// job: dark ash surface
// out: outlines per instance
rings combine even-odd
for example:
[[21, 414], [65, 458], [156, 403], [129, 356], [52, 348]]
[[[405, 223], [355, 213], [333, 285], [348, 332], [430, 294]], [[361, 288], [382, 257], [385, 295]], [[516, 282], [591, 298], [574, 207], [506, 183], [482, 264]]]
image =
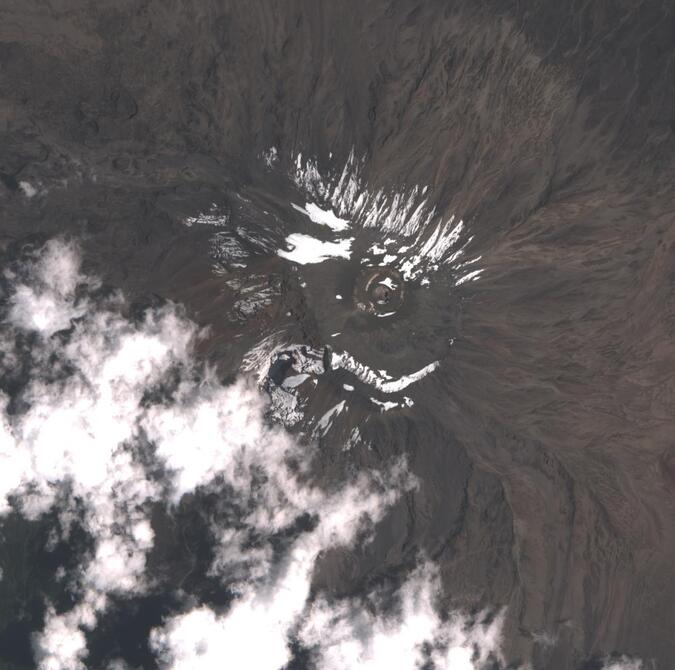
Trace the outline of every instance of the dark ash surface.
[[[398, 375], [441, 357], [441, 371], [412, 390], [413, 409], [373, 416], [362, 432], [375, 449], [340, 451], [348, 426], [324, 444], [323, 476], [405, 452], [423, 487], [396, 506], [373, 544], [361, 552], [326, 555], [315, 575], [316, 587], [347, 595], [399, 574], [422, 548], [440, 564], [448, 602], [462, 608], [507, 605], [506, 657], [541, 669], [593, 668], [594, 660], [614, 651], [639, 656], [649, 668], [670, 668], [675, 658], [675, 529], [675, 452], [672, 414], [675, 360], [674, 246], [675, 16], [663, 3], [365, 2], [32, 2], [5, 0], [0, 11], [0, 232], [5, 260], [18, 255], [22, 245], [65, 233], [81, 240], [87, 270], [142, 301], [152, 295], [184, 303], [193, 319], [212, 328], [202, 352], [227, 380], [235, 375], [250, 343], [285, 324], [299, 343], [322, 348], [340, 324], [353, 324], [358, 315], [332, 311], [327, 324], [327, 296], [343, 292], [339, 267], [332, 275], [308, 267], [306, 291], [287, 262], [258, 250], [249, 272], [266, 277], [273, 297], [264, 310], [231, 320], [239, 296], [211, 271], [211, 230], [181, 222], [216, 203], [234, 226], [265, 233], [274, 249], [297, 223], [288, 206], [302, 198], [285, 174], [297, 152], [318, 157], [320, 164], [345, 161], [351, 150], [365, 158], [365, 174], [372, 189], [427, 183], [437, 210], [469, 220], [484, 277], [453, 295], [437, 286], [413, 318], [428, 335], [428, 352], [382, 323], [346, 347], [378, 366], [391, 359]], [[0, 551], [0, 668], [32, 668], [27, 634], [41, 627], [43, 594], [58, 598], [39, 544], [44, 523], [24, 524], [11, 517], [3, 521]], [[136, 618], [149, 630], [172, 605], [153, 595], [106, 615], [92, 639], [91, 668], [122, 652], [131, 663], [152, 668], [153, 659], [124, 627]], [[164, 566], [169, 584], [195, 560], [188, 587], [207, 603], [228, 601], [206, 577], [209, 555], [200, 553], [167, 523], [151, 559]], [[308, 412], [316, 419], [331, 405], [345, 378], [325, 379]], [[209, 508], [204, 501], [187, 501], [179, 523], [196, 530]], [[272, 145], [279, 149], [279, 170], [266, 170], [259, 156]], [[354, 422], [373, 413], [354, 399]], [[19, 183], [34, 184], [39, 193], [28, 199]], [[439, 331], [455, 342], [439, 352]], [[153, 526], [163, 529], [161, 509]]]

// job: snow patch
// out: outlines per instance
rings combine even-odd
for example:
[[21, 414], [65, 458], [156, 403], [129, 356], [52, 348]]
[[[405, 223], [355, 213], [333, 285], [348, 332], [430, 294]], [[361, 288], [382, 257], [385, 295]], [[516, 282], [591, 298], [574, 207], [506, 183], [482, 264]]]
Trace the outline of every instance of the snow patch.
[[342, 232], [348, 229], [350, 226], [348, 219], [339, 218], [332, 210], [323, 209], [314, 203], [308, 202], [304, 208], [292, 203], [293, 208], [309, 217], [311, 221], [328, 227], [336, 232]]
[[352, 373], [361, 381], [384, 393], [394, 393], [402, 390], [425, 377], [437, 369], [440, 364], [438, 360], [413, 373], [394, 379], [384, 370], [376, 371], [366, 365], [360, 363], [346, 352], [339, 354], [331, 352], [331, 367], [344, 369]]
[[318, 422], [317, 427], [318, 432], [324, 435], [328, 432], [334, 420], [345, 408], [345, 401], [342, 400], [324, 414]]
[[31, 184], [30, 182], [26, 181], [20, 181], [19, 186], [22, 191], [27, 198], [32, 198], [38, 194], [38, 189]]
[[351, 246], [353, 238], [342, 239], [336, 242], [322, 241], [304, 234], [292, 233], [286, 239], [287, 246], [290, 246], [290, 251], [282, 250], [277, 250], [277, 255], [295, 263], [302, 264], [310, 264], [319, 263], [329, 258], [343, 258], [348, 259], [351, 255]]

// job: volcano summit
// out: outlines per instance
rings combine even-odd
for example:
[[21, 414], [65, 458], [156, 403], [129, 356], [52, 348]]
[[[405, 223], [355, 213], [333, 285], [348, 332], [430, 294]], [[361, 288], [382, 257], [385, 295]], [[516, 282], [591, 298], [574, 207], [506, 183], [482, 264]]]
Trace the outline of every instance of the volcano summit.
[[457, 1], [191, 0], [4, 0], [0, 13], [0, 670], [107, 670], [160, 669], [335, 670], [667, 670], [675, 666], [675, 300], [675, 78], [675, 16], [668, 4], [651, 0], [592, 3]]

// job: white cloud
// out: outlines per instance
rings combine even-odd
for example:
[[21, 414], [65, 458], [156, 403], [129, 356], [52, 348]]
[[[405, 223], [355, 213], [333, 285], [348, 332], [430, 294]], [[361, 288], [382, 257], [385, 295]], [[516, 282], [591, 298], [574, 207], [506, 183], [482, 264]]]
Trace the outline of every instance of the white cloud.
[[398, 607], [395, 612], [385, 612], [381, 602], [371, 595], [367, 604], [356, 599], [331, 602], [321, 598], [310, 604], [307, 600], [316, 553], [322, 543], [311, 534], [291, 549], [287, 570], [278, 580], [248, 588], [227, 614], [220, 616], [208, 607], [199, 607], [169, 620], [164, 627], [153, 631], [152, 643], [164, 667], [174, 670], [209, 670], [224, 667], [250, 667], [259, 670], [281, 670], [290, 660], [289, 639], [293, 637], [314, 654], [317, 670], [387, 670], [394, 667], [411, 670], [431, 662], [437, 670], [475, 670], [490, 660], [499, 660], [503, 620], [502, 614], [471, 619], [456, 613], [445, 619], [439, 615], [436, 601], [442, 591], [434, 568], [426, 563], [413, 573], [400, 589]]
[[[165, 626], [154, 631], [151, 637], [152, 645], [163, 662], [173, 670], [208, 670], [222, 667], [224, 663], [232, 667], [250, 667], [259, 670], [278, 670], [291, 660], [289, 640], [307, 607], [313, 569], [320, 552], [331, 547], [351, 544], [357, 533], [380, 519], [386, 510], [412, 482], [400, 465], [386, 473], [390, 488], [374, 487], [368, 477], [362, 477], [333, 495], [326, 495], [312, 489], [295, 491], [290, 504], [302, 502], [306, 509], [318, 515], [318, 524], [314, 530], [303, 534], [294, 542], [274, 576], [243, 584], [239, 596], [226, 615], [218, 616], [209, 608], [201, 607], [170, 619]], [[228, 533], [225, 539], [229, 542], [235, 539]]]
[[39, 257], [25, 268], [29, 278], [29, 283], [18, 283], [14, 288], [8, 320], [14, 325], [25, 330], [35, 331], [47, 337], [59, 330], [69, 327], [71, 320], [82, 315], [86, 308], [86, 302], [76, 300], [75, 291], [78, 285], [91, 281], [79, 274], [79, 255], [74, 245], [58, 240], [51, 240], [42, 249]]
[[35, 636], [33, 644], [35, 659], [38, 663], [40, 670], [86, 670], [86, 666], [82, 660], [86, 653], [86, 641], [84, 629], [91, 629], [95, 626], [97, 615], [105, 606], [105, 596], [89, 591], [75, 607], [65, 614], [57, 615], [51, 605], [47, 611], [44, 628], [39, 635]]
[[[84, 506], [83, 526], [95, 542], [92, 556], [86, 556], [77, 574], [69, 576], [80, 594], [80, 603], [62, 615], [49, 610], [44, 630], [35, 639], [36, 655], [42, 668], [80, 668], [86, 649], [81, 627], [92, 627], [106, 604], [107, 593], [133, 593], [144, 588], [145, 554], [152, 545], [153, 533], [146, 516], [145, 503], [160, 496], [159, 487], [148, 479], [143, 466], [135, 460], [131, 447], [138, 434], [142, 396], [162, 379], [173, 366], [189, 363], [189, 351], [197, 329], [179, 317], [172, 307], [149, 311], [137, 325], [122, 316], [123, 301], [117, 297], [98, 307], [77, 295], [96, 286], [97, 282], [79, 274], [79, 255], [74, 245], [55, 240], [46, 244], [35, 258], [19, 270], [20, 277], [8, 275], [15, 283], [5, 324], [42, 335], [31, 354], [33, 366], [21, 397], [26, 409], [10, 416], [6, 412], [7, 398], [0, 398], [3, 416], [0, 422], [0, 512], [7, 513], [13, 497], [20, 512], [33, 519], [59, 502], [58, 513], [65, 533], [76, 518], [75, 500]], [[14, 330], [8, 329], [3, 348], [16, 361], [17, 353], [12, 351]], [[73, 326], [65, 342], [51, 337], [56, 331]]]
[[60, 670], [64, 668], [70, 668], [74, 670], [84, 669], [85, 667], [81, 660], [86, 651], [86, 641], [84, 632], [81, 628], [84, 622], [80, 614], [80, 606], [64, 616], [57, 616], [51, 607], [47, 614], [44, 629], [36, 639], [34, 644], [36, 660], [42, 670]]
[[435, 569], [425, 562], [408, 579], [400, 589], [397, 611], [386, 614], [378, 610], [378, 603], [372, 598], [367, 607], [355, 599], [336, 604], [320, 599], [313, 604], [300, 631], [300, 638], [306, 646], [315, 650], [318, 656], [318, 667], [322, 670], [385, 670], [389, 668], [417, 668], [431, 661], [438, 670], [475, 670], [492, 657], [499, 658], [503, 616], [485, 617], [474, 622], [456, 613], [447, 620], [440, 618], [436, 601], [442, 591]]
[[251, 484], [250, 468], [265, 461], [276, 477], [288, 477], [289, 473], [281, 467], [281, 462], [295, 446], [286, 434], [266, 427], [261, 411], [260, 393], [244, 379], [232, 386], [223, 388], [213, 381], [204, 383], [196, 395], [191, 384], [180, 388], [173, 404], [151, 407], [143, 418], [142, 425], [150, 439], [156, 444], [157, 454], [173, 472], [174, 500], [178, 501], [183, 494], [212, 480], [217, 474], [224, 475], [228, 483], [240, 491], [246, 490]]
[[[199, 333], [171, 306], [150, 310], [134, 323], [124, 316], [125, 304], [120, 295], [99, 304], [86, 292], [97, 282], [80, 274], [78, 250], [71, 244], [53, 240], [13, 278], [14, 288], [5, 322], [3, 350], [16, 359], [14, 335], [23, 329], [42, 336], [31, 355], [33, 367], [21, 395], [24, 409], [11, 415], [3, 411], [0, 426], [0, 458], [6, 466], [0, 476], [0, 510], [7, 513], [12, 503], [31, 519], [56, 506], [64, 530], [77, 520], [76, 499], [85, 511], [79, 521], [95, 542], [91, 553], [68, 579], [79, 596], [72, 610], [59, 614], [49, 608], [43, 631], [34, 638], [36, 659], [43, 670], [78, 669], [86, 666], [86, 629], [91, 629], [108, 605], [108, 594], [135, 595], [146, 588], [145, 561], [154, 541], [147, 508], [150, 501], [161, 500], [177, 503], [184, 494], [219, 480], [242, 502], [244, 531], [215, 528], [221, 547], [211, 572], [220, 574], [234, 563], [239, 563], [239, 597], [225, 620], [213, 619], [226, 627], [233, 646], [242, 642], [241, 631], [252, 625], [265, 632], [265, 653], [279, 659], [287, 657], [287, 634], [305, 607], [315, 560], [323, 549], [352, 542], [357, 531], [377, 521], [411, 481], [400, 463], [387, 472], [387, 487], [381, 474], [363, 475], [336, 492], [328, 493], [313, 486], [308, 477], [309, 453], [285, 433], [264, 421], [265, 402], [255, 386], [244, 379], [224, 388], [208, 370], [200, 370], [193, 361], [192, 346]], [[270, 578], [272, 559], [268, 539], [276, 532], [290, 528], [296, 519], [307, 512], [319, 517], [315, 529], [298, 537]], [[155, 458], [166, 466], [169, 478], [161, 485], [151, 480], [135, 453], [145, 439], [153, 444]], [[167, 623], [163, 647], [161, 630], [154, 635], [155, 644], [179, 659], [182, 653], [170, 631], [188, 630], [195, 616]], [[182, 370], [181, 380], [165, 402], [141, 403], [148, 393], [168, 380], [171, 370]], [[262, 537], [262, 548], [250, 550], [243, 545], [250, 531]], [[289, 467], [290, 457], [301, 463], [299, 470]], [[62, 328], [71, 328], [63, 337], [51, 337]], [[33, 310], [37, 304], [45, 317], [36, 318]], [[0, 398], [5, 411], [7, 399]]]
[[[433, 567], [425, 563], [400, 587], [398, 611], [385, 609], [375, 593], [364, 600], [329, 601], [324, 597], [310, 598], [311, 576], [322, 552], [365, 538], [395, 501], [415, 484], [401, 461], [379, 472], [364, 473], [327, 491], [311, 483], [311, 449], [265, 421], [266, 403], [253, 382], [243, 379], [226, 387], [194, 361], [193, 346], [200, 333], [172, 305], [147, 310], [142, 319], [128, 320], [121, 295], [97, 302], [90, 293], [97, 281], [81, 274], [76, 246], [54, 240], [14, 275], [6, 273], [13, 287], [0, 336], [5, 365], [13, 366], [24, 354], [15, 346], [19, 333], [29, 331], [39, 336], [30, 356], [31, 366], [16, 409], [8, 412], [8, 398], [0, 394], [0, 515], [14, 508], [32, 519], [56, 506], [60, 524], [52, 530], [49, 541], [80, 522], [94, 543], [75, 572], [59, 567], [54, 577], [72, 585], [77, 601], [73, 609], [59, 614], [49, 605], [43, 630], [34, 638], [35, 659], [41, 670], [85, 670], [87, 663], [86, 631], [93, 629], [114, 595], [131, 597], [147, 589], [146, 558], [155, 536], [149, 518], [150, 502], [175, 503], [199, 487], [223, 486], [241, 508], [236, 528], [212, 525], [215, 555], [210, 573], [226, 581], [236, 598], [224, 614], [202, 605], [172, 617], [153, 631], [150, 642], [160, 661], [171, 670], [240, 667], [277, 670], [290, 660], [289, 639], [296, 638], [314, 653], [318, 670], [414, 669], [427, 659], [439, 670], [475, 670], [492, 655], [498, 658], [503, 616], [468, 618], [456, 613], [444, 619], [436, 606], [442, 589]], [[274, 336], [247, 363], [257, 371], [283, 343], [281, 334]], [[641, 662], [625, 658], [606, 661], [605, 670], [641, 670]], [[153, 457], [167, 469], [165, 481], [151, 479], [143, 463]], [[161, 400], [149, 400], [152, 391], [167, 384], [177, 370], [179, 380]], [[307, 513], [316, 521], [307, 531], [293, 530], [295, 521]], [[280, 557], [271, 540], [281, 531], [288, 539]], [[321, 370], [320, 358], [307, 355], [307, 370]], [[126, 668], [122, 660], [111, 663], [111, 668]], [[145, 448], [143, 462], [136, 455]]]

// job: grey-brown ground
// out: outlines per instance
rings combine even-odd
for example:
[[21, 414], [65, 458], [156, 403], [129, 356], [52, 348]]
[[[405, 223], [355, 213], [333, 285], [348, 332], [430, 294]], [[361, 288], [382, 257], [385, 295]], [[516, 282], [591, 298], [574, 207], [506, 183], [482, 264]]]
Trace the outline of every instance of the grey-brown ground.
[[[272, 145], [278, 148], [283, 168], [298, 151], [345, 160], [350, 150], [366, 157], [366, 175], [373, 188], [428, 183], [439, 211], [469, 219], [486, 275], [466, 293], [444, 374], [420, 392], [415, 411], [382, 417], [368, 425], [376, 449], [337, 457], [326, 448], [325, 473], [405, 452], [424, 485], [398, 507], [370, 550], [327, 555], [316, 575], [316, 583], [340, 593], [353, 592], [402, 568], [421, 547], [440, 563], [448, 600], [458, 606], [508, 605], [505, 654], [539, 668], [576, 668], [611, 651], [631, 653], [660, 668], [670, 668], [675, 657], [674, 431], [673, 172], [675, 16], [663, 3], [328, 2], [4, 2], [0, 9], [0, 233], [8, 255], [27, 242], [65, 232], [82, 240], [88, 270], [138, 296], [156, 295], [185, 303], [194, 318], [213, 329], [203, 351], [226, 377], [235, 373], [247, 346], [232, 342], [232, 323], [227, 316], [235, 299], [209, 267], [210, 230], [187, 229], [180, 221], [215, 202], [243, 226], [255, 226], [263, 209], [287, 205], [294, 193], [287, 181], [263, 170], [259, 156]], [[11, 581], [0, 581], [0, 662], [7, 668], [31, 667], [28, 652], [10, 649], [20, 611], [27, 628], [39, 628], [38, 596], [46, 579], [31, 547], [32, 529], [4, 523], [3, 561], [23, 563]], [[251, 339], [270, 331], [291, 311], [299, 339], [314, 347], [326, 344], [311, 298], [272, 254], [256, 270], [274, 282], [276, 300], [241, 326]], [[188, 560], [166, 549], [166, 563]]]

